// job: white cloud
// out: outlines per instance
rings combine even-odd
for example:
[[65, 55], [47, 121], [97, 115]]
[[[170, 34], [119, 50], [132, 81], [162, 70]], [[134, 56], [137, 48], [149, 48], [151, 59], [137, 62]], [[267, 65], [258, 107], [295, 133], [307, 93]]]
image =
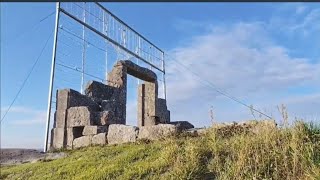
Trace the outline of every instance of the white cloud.
[[304, 19], [300, 22], [297, 22], [297, 24], [292, 26], [292, 31], [297, 32], [299, 30], [304, 30], [306, 34], [307, 33], [312, 32], [319, 30], [320, 30], [320, 25], [319, 21], [320, 17], [320, 9], [315, 9], [311, 11], [307, 14], [307, 15], [302, 18]]
[[320, 9], [313, 5], [309, 5], [298, 3], [300, 4], [292, 3], [279, 7], [278, 9], [270, 19], [269, 26], [269, 28], [277, 31], [281, 31], [284, 35], [293, 36], [303, 36], [301, 37], [314, 36], [320, 29], [320, 25], [319, 21], [320, 15]]
[[[264, 27], [264, 23], [255, 23], [237, 23], [232, 25], [213, 28], [212, 31], [206, 34], [192, 37], [188, 43], [181, 47], [177, 47], [171, 51], [172, 58], [180, 62], [203, 78], [209, 81], [224, 91], [228, 92], [236, 97], [249, 99], [266, 95], [265, 99], [271, 99], [279, 92], [285, 92], [288, 87], [295, 87], [299, 85], [314, 85], [319, 83], [320, 64], [313, 64], [306, 58], [299, 58], [290, 56], [287, 48], [275, 43]], [[182, 120], [189, 120], [194, 123], [197, 119], [208, 119], [208, 113], [209, 103], [213, 101], [221, 101], [216, 98], [220, 94], [207, 87], [190, 73], [178, 64], [170, 60], [167, 64], [167, 82], [169, 107], [174, 109], [173, 117]], [[219, 117], [223, 119], [227, 119], [227, 117]], [[197, 114], [196, 117], [190, 114]], [[230, 110], [235, 113], [240, 113]]]
[[11, 124], [14, 125], [33, 125], [38, 124], [43, 125], [46, 121], [46, 112], [42, 112], [44, 113], [40, 113], [32, 116], [28, 118], [20, 119], [18, 119], [12, 120]]
[[[13, 106], [10, 108], [10, 112], [13, 113], [22, 113], [31, 114], [35, 114], [43, 112], [43, 110], [39, 110], [23, 106]], [[6, 111], [8, 107], [2, 107], [1, 110], [3, 112], [5, 112]]]
[[[32, 108], [23, 106], [15, 106], [11, 107], [9, 112], [8, 113], [6, 119], [3, 121], [7, 121], [9, 124], [14, 125], [22, 126], [27, 125], [36, 125], [34, 124], [43, 125], [46, 121], [46, 111]], [[5, 107], [1, 108], [2, 113], [0, 114], [4, 114], [8, 107]]]

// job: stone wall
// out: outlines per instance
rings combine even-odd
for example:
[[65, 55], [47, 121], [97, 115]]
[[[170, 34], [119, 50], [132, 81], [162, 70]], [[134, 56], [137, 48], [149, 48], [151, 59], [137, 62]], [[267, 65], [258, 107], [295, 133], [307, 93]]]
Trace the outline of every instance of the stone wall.
[[[161, 132], [170, 132], [174, 129], [178, 129], [183, 126], [174, 124], [170, 124], [170, 112], [167, 108], [166, 100], [158, 97], [158, 84], [156, 74], [151, 70], [139, 66], [130, 61], [118, 61], [112, 70], [108, 75], [108, 84], [104, 84], [96, 81], [89, 81], [86, 86], [84, 95], [72, 89], [62, 89], [57, 91], [56, 102], [56, 109], [53, 128], [51, 132], [51, 149], [57, 149], [64, 148], [71, 149], [86, 146], [100, 144], [113, 144], [125, 142], [134, 142], [139, 136], [139, 129], [140, 127], [144, 138], [149, 134], [157, 136], [161, 136]], [[126, 126], [126, 124], [127, 73], [145, 81], [138, 88], [138, 127], [132, 126]], [[166, 127], [172, 130], [160, 130]]]

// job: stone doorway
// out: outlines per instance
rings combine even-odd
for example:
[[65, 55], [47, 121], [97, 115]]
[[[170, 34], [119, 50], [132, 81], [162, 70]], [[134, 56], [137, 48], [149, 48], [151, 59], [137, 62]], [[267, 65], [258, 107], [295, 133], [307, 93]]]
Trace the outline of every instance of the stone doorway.
[[118, 89], [117, 96], [118, 101], [117, 103], [122, 112], [118, 114], [119, 118], [125, 120], [121, 123], [126, 125], [126, 111], [127, 89], [127, 74], [131, 75], [139, 79], [144, 81], [138, 88], [137, 118], [139, 127], [144, 126], [155, 125], [159, 123], [166, 123], [170, 122], [170, 112], [167, 110], [166, 101], [165, 99], [158, 98], [158, 86], [157, 77], [155, 73], [147, 68], [141, 67], [132, 62], [128, 60], [120, 60], [115, 64], [113, 69], [108, 75], [108, 85], [114, 87]]

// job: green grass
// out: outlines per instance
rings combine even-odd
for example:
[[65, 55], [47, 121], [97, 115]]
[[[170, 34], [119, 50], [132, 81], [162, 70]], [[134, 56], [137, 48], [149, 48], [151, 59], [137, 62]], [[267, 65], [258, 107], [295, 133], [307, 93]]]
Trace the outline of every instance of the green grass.
[[114, 146], [96, 147], [90, 147], [75, 151], [68, 151], [69, 155], [67, 158], [44, 162], [5, 167], [1, 167], [1, 174], [0, 179], [119, 179], [224, 179], [222, 180], [236, 179], [320, 179], [320, 128], [312, 124], [308, 124], [297, 122], [294, 126], [287, 128], [275, 129], [269, 128], [261, 129], [256, 135], [246, 131], [238, 130], [230, 135], [225, 134], [224, 130], [210, 129], [207, 134], [199, 137], [192, 137], [180, 135], [179, 137], [171, 137], [161, 141], [156, 141], [148, 143], [142, 141], [137, 143]]

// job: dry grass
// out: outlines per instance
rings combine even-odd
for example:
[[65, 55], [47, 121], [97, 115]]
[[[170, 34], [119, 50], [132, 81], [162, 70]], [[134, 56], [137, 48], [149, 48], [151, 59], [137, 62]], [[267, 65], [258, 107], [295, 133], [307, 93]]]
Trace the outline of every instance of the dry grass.
[[96, 147], [92, 147], [70, 152], [70, 156], [66, 158], [47, 162], [41, 162], [10, 167], [2, 167], [0, 179], [220, 179], [224, 180], [243, 179], [295, 179], [299, 180], [308, 179], [312, 180], [316, 179], [320, 179], [320, 128], [312, 124], [307, 124], [300, 122], [296, 122], [293, 126], [280, 128], [261, 128], [255, 133], [236, 127], [238, 131], [231, 131], [227, 128], [223, 129], [211, 128], [205, 135], [197, 137], [184, 136], [167, 138], [166, 140], [146, 143], [147, 142], [139, 142], [132, 144], [127, 144], [116, 146]]

